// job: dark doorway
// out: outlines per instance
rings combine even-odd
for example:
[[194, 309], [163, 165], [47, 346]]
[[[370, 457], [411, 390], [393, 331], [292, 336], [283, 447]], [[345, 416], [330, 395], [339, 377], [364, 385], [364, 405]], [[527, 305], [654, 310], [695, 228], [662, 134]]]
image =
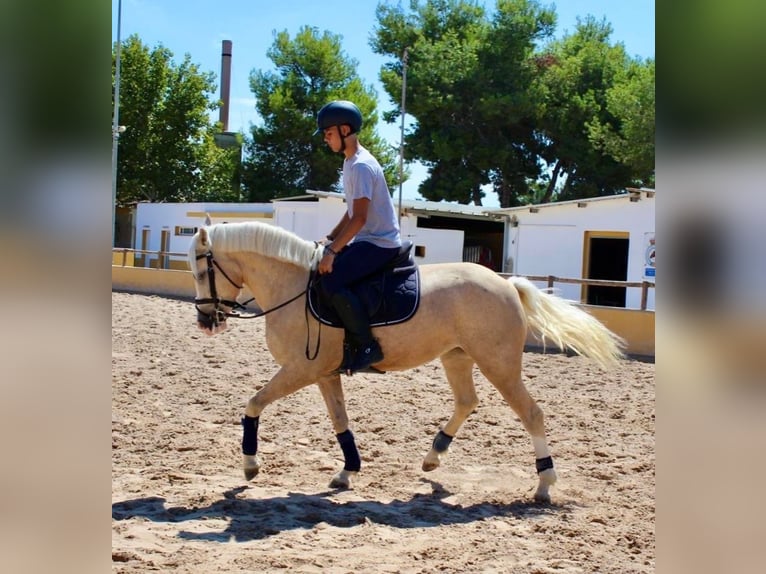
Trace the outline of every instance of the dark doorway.
[[430, 215], [426, 217], [417, 217], [417, 226], [422, 228], [439, 229], [455, 229], [464, 231], [463, 260], [482, 264], [498, 272], [503, 271], [503, 249], [505, 225], [503, 221], [496, 221], [485, 218], [479, 218], [475, 219]]
[[[607, 237], [590, 237], [589, 248], [589, 258], [587, 278], [604, 280], [627, 281], [628, 253], [628, 246], [629, 242], [627, 238]], [[586, 304], [617, 307], [625, 307], [626, 301], [626, 287], [596, 286], [590, 285], [587, 289]]]

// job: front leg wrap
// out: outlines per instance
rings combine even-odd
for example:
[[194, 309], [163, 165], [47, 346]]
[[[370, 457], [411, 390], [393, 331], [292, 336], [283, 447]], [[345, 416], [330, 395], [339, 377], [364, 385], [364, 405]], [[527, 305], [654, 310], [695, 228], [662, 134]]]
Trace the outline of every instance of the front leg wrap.
[[242, 450], [243, 454], [253, 456], [257, 454], [258, 442], [257, 434], [258, 434], [259, 417], [250, 417], [246, 415], [241, 420], [243, 428]]
[[350, 429], [348, 429], [342, 433], [335, 435], [340, 445], [343, 452], [345, 464], [344, 465], [344, 470], [349, 471], [358, 472], [361, 467], [361, 459], [355, 443], [354, 436]]

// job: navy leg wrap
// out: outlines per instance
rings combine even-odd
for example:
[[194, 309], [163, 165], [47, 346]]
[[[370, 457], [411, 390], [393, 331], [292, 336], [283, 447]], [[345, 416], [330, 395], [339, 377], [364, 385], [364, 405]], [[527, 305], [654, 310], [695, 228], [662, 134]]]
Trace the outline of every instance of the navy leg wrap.
[[258, 442], [257, 435], [258, 431], [259, 417], [250, 417], [246, 415], [240, 420], [243, 427], [242, 452], [246, 455], [255, 455], [257, 452]]
[[344, 465], [344, 470], [349, 471], [359, 471], [361, 467], [361, 461], [355, 442], [354, 437], [350, 429], [348, 429], [342, 433], [335, 435], [340, 445], [343, 452], [345, 464]]
[[536, 459], [536, 468], [538, 474], [548, 469], [554, 468], [552, 457], [549, 456], [544, 458]]
[[432, 446], [438, 453], [442, 453], [446, 451], [449, 447], [454, 437], [448, 435], [441, 430], [440, 430], [434, 439]]

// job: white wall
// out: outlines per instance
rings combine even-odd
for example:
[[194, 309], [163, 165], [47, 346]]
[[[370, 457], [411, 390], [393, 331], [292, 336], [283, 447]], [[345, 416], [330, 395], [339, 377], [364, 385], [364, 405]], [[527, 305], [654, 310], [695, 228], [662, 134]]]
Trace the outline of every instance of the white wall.
[[[320, 197], [319, 202], [309, 202], [287, 201], [275, 202], [274, 224], [291, 231], [308, 240], [320, 240], [330, 233], [346, 211], [346, 206], [342, 199], [332, 197]], [[461, 261], [464, 235], [461, 230], [426, 229], [417, 227], [417, 218], [413, 215], [405, 215], [401, 221], [401, 235], [403, 240], [411, 240], [415, 246], [423, 246], [426, 256], [414, 258], [418, 264]]]
[[291, 231], [304, 239], [316, 241], [322, 240], [326, 235], [330, 233], [346, 211], [345, 203], [337, 198], [322, 198], [318, 201], [278, 201], [274, 203], [274, 224], [284, 229]]
[[425, 256], [414, 258], [418, 264], [457, 262], [462, 261], [464, 234], [463, 230], [417, 228], [417, 217], [413, 215], [407, 215], [401, 219], [401, 232], [402, 240], [409, 240], [413, 242], [413, 254], [417, 247], [422, 246], [425, 252]]
[[[139, 203], [136, 208], [135, 227], [135, 249], [160, 250], [162, 230], [168, 230], [170, 234], [169, 252], [187, 253], [192, 237], [175, 235], [175, 226], [190, 227], [199, 227], [203, 225], [206, 213], [209, 213], [214, 223], [226, 221], [240, 221], [250, 218], [271, 222], [273, 207], [272, 203]], [[142, 245], [142, 235], [145, 228], [150, 231], [148, 245]]]
[[[578, 233], [576, 227], [569, 225], [533, 223], [531, 224], [521, 224], [517, 227], [510, 229], [509, 238], [510, 244], [508, 253], [513, 260], [513, 273], [521, 275], [552, 275], [577, 278], [581, 276], [582, 264], [581, 242], [577, 245], [573, 245], [572, 237]], [[580, 286], [572, 284], [556, 284], [557, 294], [568, 299], [580, 301]], [[535, 283], [539, 286], [547, 286], [547, 284]]]
[[[583, 274], [584, 242], [586, 232], [600, 232], [607, 231], [628, 233], [628, 282], [654, 281], [653, 277], [645, 277], [645, 257], [647, 246], [647, 237], [654, 235], [655, 208], [654, 199], [642, 194], [641, 200], [633, 203], [627, 196], [584, 202], [588, 207], [578, 207], [576, 203], [556, 204], [540, 207], [538, 213], [531, 213], [528, 208], [507, 211], [518, 219], [518, 227], [509, 227], [507, 250], [508, 255], [514, 259], [513, 273], [522, 275], [553, 275], [563, 277], [581, 278]], [[557, 291], [565, 298], [580, 300], [580, 285], [556, 284]], [[626, 291], [626, 307], [640, 308], [641, 289], [629, 287]], [[648, 289], [647, 309], [654, 309], [655, 298], [654, 289]]]

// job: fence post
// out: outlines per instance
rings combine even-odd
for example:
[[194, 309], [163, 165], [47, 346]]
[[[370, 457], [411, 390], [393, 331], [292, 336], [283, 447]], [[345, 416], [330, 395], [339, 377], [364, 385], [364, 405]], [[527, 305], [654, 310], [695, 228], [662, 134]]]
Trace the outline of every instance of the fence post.
[[648, 287], [650, 283], [644, 280], [642, 283], [641, 301], [640, 310], [646, 310], [647, 305], [648, 293]]

